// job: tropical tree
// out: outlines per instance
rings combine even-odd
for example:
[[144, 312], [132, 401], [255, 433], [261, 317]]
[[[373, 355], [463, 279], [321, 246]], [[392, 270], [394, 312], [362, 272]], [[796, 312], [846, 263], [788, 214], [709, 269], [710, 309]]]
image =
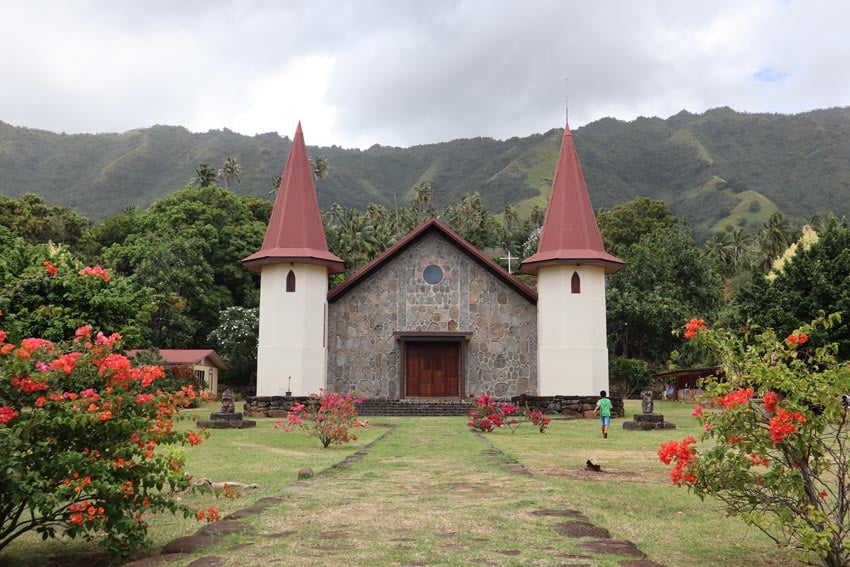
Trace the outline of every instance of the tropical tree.
[[259, 325], [259, 309], [236, 306], [232, 306], [225, 309], [219, 317], [219, 325], [212, 331], [208, 337], [209, 342], [226, 361], [230, 368], [222, 377], [221, 382], [230, 385], [249, 385], [256, 382], [257, 352]]
[[792, 241], [793, 233], [793, 228], [790, 222], [779, 212], [774, 212], [759, 230], [757, 235], [760, 250], [762, 255], [761, 267], [763, 272], [767, 272], [775, 258], [785, 250]]
[[684, 227], [666, 227], [656, 224], [651, 231], [643, 235], [639, 241], [626, 247], [616, 246], [617, 255], [625, 261], [625, 267], [619, 272], [609, 277], [606, 293], [607, 303], [609, 342], [613, 353], [626, 357], [645, 359], [658, 368], [667, 361], [672, 352], [681, 346], [681, 340], [672, 333], [682, 321], [691, 318], [695, 314], [716, 313], [722, 302], [722, 281], [710, 262], [698, 249]]
[[4, 227], [0, 228], [0, 311], [3, 315], [3, 326], [10, 340], [15, 341], [32, 336], [58, 341], [73, 339], [75, 330], [86, 323], [105, 329], [120, 332], [131, 345], [138, 344], [142, 331], [150, 321], [152, 292], [134, 280], [108, 271], [99, 266], [86, 266], [64, 247], [45, 244], [30, 245]]
[[237, 182], [241, 181], [242, 170], [240, 164], [235, 156], [229, 156], [223, 160], [222, 166], [218, 171], [218, 178], [223, 179], [225, 188], [229, 188], [229, 183], [231, 179], [235, 179]]
[[[780, 269], [765, 276], [760, 270], [756, 270], [750, 279], [736, 291], [730, 316], [730, 324], [736, 326], [758, 325], [775, 329], [779, 333], [787, 333], [822, 313], [850, 313], [850, 230], [846, 221], [831, 217], [826, 222], [826, 228], [817, 235], [817, 240], [808, 246], [796, 246], [794, 252], [785, 258]], [[850, 360], [850, 324], [846, 321], [830, 326], [826, 334], [814, 333], [811, 340], [818, 345], [834, 342], [839, 343], [839, 356]]]
[[196, 176], [191, 179], [190, 183], [195, 186], [200, 187], [208, 187], [214, 184], [217, 178], [216, 172], [208, 163], [204, 162], [197, 166], [195, 172]]
[[326, 156], [321, 155], [310, 159], [311, 170], [313, 175], [314, 181], [318, 181], [318, 179], [323, 179], [329, 175], [331, 170], [329, 160]]

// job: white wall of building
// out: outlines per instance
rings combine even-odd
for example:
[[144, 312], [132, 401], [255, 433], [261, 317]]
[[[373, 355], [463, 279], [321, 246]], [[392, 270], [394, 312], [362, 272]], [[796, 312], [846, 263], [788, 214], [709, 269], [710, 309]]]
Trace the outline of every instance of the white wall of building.
[[[584, 265], [558, 265], [541, 267], [537, 277], [538, 297], [538, 350], [539, 396], [564, 395], [598, 395], [600, 390], [608, 390], [608, 357], [606, 335], [605, 276], [603, 267]], [[572, 273], [578, 273], [581, 284], [581, 292], [576, 294], [571, 292]]]
[[[325, 387], [326, 373], [326, 345], [325, 332], [326, 326], [328, 275], [325, 266], [299, 263], [266, 264], [261, 270], [260, 315], [257, 378], [257, 396], [284, 396], [290, 387], [293, 396], [303, 396], [318, 392]], [[295, 292], [286, 292], [286, 279], [290, 269], [296, 274]]]

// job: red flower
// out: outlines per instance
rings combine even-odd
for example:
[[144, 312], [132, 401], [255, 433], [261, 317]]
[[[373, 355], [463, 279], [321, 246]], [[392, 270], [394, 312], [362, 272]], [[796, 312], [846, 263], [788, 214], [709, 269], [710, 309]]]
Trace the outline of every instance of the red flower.
[[100, 266], [87, 266], [78, 272], [80, 276], [96, 278], [101, 279], [105, 282], [110, 282], [110, 277], [108, 273], [105, 269]]
[[680, 442], [672, 441], [663, 444], [657, 453], [660, 460], [665, 464], [669, 464], [675, 460], [674, 466], [670, 473], [670, 477], [673, 483], [678, 485], [682, 482], [690, 484], [696, 483], [697, 479], [693, 471], [694, 463], [696, 459], [690, 447], [696, 441], [693, 436], [689, 436]]
[[689, 340], [695, 337], [701, 331], [708, 330], [704, 320], [696, 318], [692, 318], [690, 321], [685, 324], [685, 329], [684, 338]]
[[57, 266], [49, 261], [45, 261], [44, 260], [43, 265], [45, 269], [51, 276], [55, 276], [57, 273]]
[[9, 406], [2, 406], [0, 409], [0, 424], [6, 424], [19, 415], [14, 409]]
[[806, 423], [806, 419], [800, 412], [788, 412], [782, 408], [779, 408], [774, 416], [771, 420], [769, 425], [769, 429], [772, 442], [776, 444], [782, 441], [790, 435], [798, 431], [797, 427], [793, 422], [800, 424]]
[[753, 465], [757, 465], [768, 466], [769, 462], [764, 458], [759, 456], [752, 452], [749, 456], [751, 461]]
[[754, 392], [752, 388], [742, 389], [739, 388], [737, 391], [728, 393], [724, 398], [718, 398], [718, 403], [722, 405], [727, 409], [731, 409], [741, 405], [747, 404], [753, 396]]
[[75, 513], [70, 516], [69, 521], [74, 524], [78, 525], [82, 525], [83, 521], [84, 521], [84, 517], [82, 513]]
[[46, 404], [47, 400], [44, 396], [39, 396], [34, 403], [35, 408], [36, 407], [42, 407]]
[[790, 345], [795, 344], [799, 346], [805, 344], [808, 340], [808, 335], [804, 333], [795, 334], [791, 333], [785, 340], [786, 344]]
[[775, 392], [769, 391], [764, 394], [763, 399], [765, 409], [770, 413], [774, 413], [779, 399], [778, 395]]
[[188, 436], [188, 439], [191, 444], [191, 445], [195, 446], [200, 444], [202, 440], [201, 436], [196, 433], [192, 432], [190, 432]]
[[692, 416], [703, 416], [703, 410], [702, 406], [698, 405], [694, 409], [692, 413]]

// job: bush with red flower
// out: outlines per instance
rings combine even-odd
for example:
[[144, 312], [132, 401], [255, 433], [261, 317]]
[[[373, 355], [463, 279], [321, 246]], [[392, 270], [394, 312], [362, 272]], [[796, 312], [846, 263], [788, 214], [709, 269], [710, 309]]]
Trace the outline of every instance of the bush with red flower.
[[[468, 413], [468, 426], [476, 431], [490, 432], [498, 428], [508, 427], [514, 434], [522, 423], [519, 409], [513, 404], [506, 402], [500, 402], [485, 394], [481, 394], [476, 400], [475, 404]], [[538, 411], [533, 411], [526, 407], [524, 412], [526, 420], [530, 422], [543, 434], [547, 428], [552, 419]]]
[[278, 422], [274, 428], [281, 428], [286, 431], [301, 429], [309, 436], [316, 436], [325, 448], [332, 444], [336, 445], [351, 441], [355, 441], [359, 438], [351, 429], [364, 425], [358, 420], [356, 405], [364, 401], [365, 397], [356, 398], [348, 394], [344, 396], [335, 392], [326, 394], [322, 389], [319, 394], [311, 394], [310, 399], [305, 403], [296, 402], [287, 413], [287, 423]]
[[0, 550], [24, 533], [35, 531], [45, 538], [60, 536], [89, 538], [103, 536], [107, 547], [115, 554], [125, 555], [145, 544], [147, 529], [145, 519], [150, 513], [168, 510], [191, 518], [197, 513], [176, 502], [171, 491], [189, 489], [182, 462], [175, 451], [157, 451], [159, 447], [200, 443], [202, 434], [175, 430], [172, 423], [180, 410], [196, 395], [191, 387], [170, 393], [155, 389], [164, 374], [161, 366], [133, 366], [121, 352], [121, 335], [94, 333], [90, 327], [80, 327], [68, 343], [56, 343], [36, 337], [7, 343], [8, 336], [0, 330], [0, 452], [3, 456], [0, 496]]
[[824, 331], [841, 320], [837, 314], [812, 321], [782, 340], [771, 329], [747, 329], [744, 334], [695, 327], [694, 339], [714, 351], [724, 370], [724, 380], [706, 380], [704, 384], [709, 404], [695, 408], [694, 414], [703, 427], [702, 441], [707, 441], [705, 448], [697, 448], [697, 440], [692, 437], [663, 444], [658, 452], [659, 460], [673, 467], [670, 473], [673, 484], [685, 486], [701, 497], [712, 496], [723, 502], [729, 511], [765, 533], [778, 544], [796, 550], [802, 556], [818, 556], [823, 565], [834, 567], [850, 565], [850, 522], [846, 522], [850, 503], [850, 447], [846, 441], [850, 432], [850, 414], [841, 401], [850, 384], [850, 366], [837, 358], [837, 344], [807, 349], [809, 333]]

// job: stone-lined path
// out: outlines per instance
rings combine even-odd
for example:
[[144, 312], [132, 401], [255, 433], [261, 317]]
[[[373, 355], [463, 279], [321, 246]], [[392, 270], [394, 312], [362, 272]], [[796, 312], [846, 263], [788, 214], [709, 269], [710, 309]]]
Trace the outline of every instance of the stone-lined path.
[[150, 567], [158, 565], [189, 565], [199, 567], [287, 564], [310, 565], [545, 565], [647, 567], [657, 566], [631, 542], [615, 539], [560, 497], [555, 489], [494, 447], [484, 435], [462, 430], [446, 436], [445, 428], [429, 427], [429, 420], [403, 420], [361, 450], [309, 479], [291, 482], [278, 497], [265, 498], [200, 529], [194, 535], [176, 539], [163, 548], [161, 555], [132, 562], [125, 567]]

